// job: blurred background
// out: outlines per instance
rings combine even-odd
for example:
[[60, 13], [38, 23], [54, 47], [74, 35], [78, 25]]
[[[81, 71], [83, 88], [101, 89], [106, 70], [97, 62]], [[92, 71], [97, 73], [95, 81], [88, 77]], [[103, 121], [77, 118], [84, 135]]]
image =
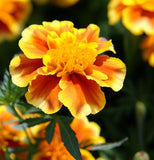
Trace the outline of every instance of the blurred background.
[[[109, 40], [111, 38], [117, 54], [109, 53], [109, 55], [118, 57], [127, 65], [127, 73], [123, 89], [117, 93], [108, 88], [101, 88], [105, 93], [107, 101], [105, 108], [97, 114], [88, 116], [89, 120], [96, 121], [101, 127], [101, 135], [105, 137], [107, 142], [111, 142], [118, 141], [128, 136], [128, 141], [121, 146], [115, 149], [104, 151], [100, 151], [100, 154], [108, 160], [132, 160], [136, 152], [145, 150], [149, 155], [150, 159], [154, 159], [154, 96], [154, 68], [142, 59], [142, 52], [139, 46], [144, 35], [139, 36], [135, 36], [128, 31], [120, 22], [113, 26], [109, 26], [107, 14], [109, 0], [80, 0], [73, 5], [64, 7], [51, 3], [41, 3], [41, 0], [31, 0], [31, 12], [28, 18], [24, 24], [23, 28], [17, 37], [11, 41], [9, 40], [0, 41], [0, 78], [2, 81], [4, 72], [9, 66], [10, 61], [14, 55], [21, 52], [19, 47], [18, 42], [21, 37], [21, 33], [23, 29], [32, 24], [40, 24], [44, 21], [61, 20], [69, 20], [73, 22], [76, 28], [84, 28], [92, 23], [97, 24], [100, 28], [100, 36], [104, 37]], [[2, 28], [1, 23], [0, 24], [0, 28]]]

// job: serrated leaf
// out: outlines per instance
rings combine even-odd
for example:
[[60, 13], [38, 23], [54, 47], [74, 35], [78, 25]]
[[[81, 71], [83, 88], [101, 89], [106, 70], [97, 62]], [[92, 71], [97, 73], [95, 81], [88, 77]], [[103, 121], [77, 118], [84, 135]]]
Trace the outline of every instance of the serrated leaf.
[[60, 116], [62, 117], [58, 117], [57, 121], [58, 121], [60, 129], [62, 140], [63, 141], [65, 146], [71, 155], [77, 160], [82, 160], [81, 155], [79, 148], [79, 145], [77, 139], [75, 135], [75, 132], [71, 129], [70, 124], [70, 119], [68, 117]]
[[55, 125], [56, 125], [56, 121], [54, 119], [52, 122], [51, 120], [51, 124], [50, 122], [48, 126], [47, 126], [45, 134], [46, 138], [46, 139], [50, 145], [50, 143], [53, 137], [54, 133]]
[[100, 150], [107, 150], [115, 148], [120, 146], [129, 139], [127, 137], [117, 142], [110, 143], [106, 143], [101, 145], [91, 146], [87, 149], [93, 151]]
[[39, 117], [35, 117], [37, 118], [30, 118], [20, 121], [20, 124], [25, 126], [27, 129], [27, 127], [31, 127], [37, 125], [41, 123], [43, 123], [51, 120], [51, 118]]

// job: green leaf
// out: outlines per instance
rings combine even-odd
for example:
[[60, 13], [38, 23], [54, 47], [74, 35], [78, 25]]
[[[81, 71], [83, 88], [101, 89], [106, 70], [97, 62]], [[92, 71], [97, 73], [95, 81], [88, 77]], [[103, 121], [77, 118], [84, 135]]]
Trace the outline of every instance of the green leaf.
[[51, 117], [38, 117], [34, 118], [30, 118], [20, 121], [20, 124], [27, 128], [27, 127], [31, 127], [39, 124], [42, 123], [46, 122], [51, 120]]
[[46, 138], [46, 139], [50, 145], [50, 143], [53, 137], [54, 133], [54, 131], [56, 123], [55, 118], [52, 122], [51, 120], [51, 123], [47, 126], [45, 134]]
[[57, 120], [59, 124], [61, 134], [62, 138], [62, 142], [63, 141], [65, 146], [72, 156], [77, 160], [82, 160], [81, 155], [79, 148], [79, 146], [76, 136], [75, 137], [75, 133], [70, 127], [70, 118], [62, 116], [59, 116], [57, 119]]
[[117, 142], [110, 143], [106, 143], [101, 145], [91, 146], [90, 145], [89, 150], [93, 151], [100, 150], [107, 150], [115, 148], [120, 146], [129, 139], [127, 137]]
[[16, 85], [12, 83], [11, 77], [8, 71], [7, 71], [4, 73], [3, 82], [0, 83], [1, 87], [0, 88], [0, 102], [3, 104], [8, 104], [9, 106], [13, 106], [16, 102], [20, 101], [20, 99], [23, 95], [24, 97], [25, 91], [26, 93], [26, 88], [17, 87]]

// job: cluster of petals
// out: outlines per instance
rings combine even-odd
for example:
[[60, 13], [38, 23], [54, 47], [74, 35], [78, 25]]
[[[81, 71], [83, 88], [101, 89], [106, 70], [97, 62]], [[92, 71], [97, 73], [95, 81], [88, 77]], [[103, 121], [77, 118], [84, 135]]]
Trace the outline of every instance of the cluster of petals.
[[[15, 128], [15, 127], [13, 126], [18, 124], [14, 121], [17, 121], [17, 118], [9, 112], [8, 111], [6, 107], [7, 106], [0, 106], [0, 156], [2, 156], [5, 160], [5, 152], [6, 148], [10, 147], [11, 148], [18, 148], [25, 147], [27, 146], [27, 142], [24, 140], [26, 136], [24, 131]], [[23, 158], [21, 157], [27, 155], [26, 151], [25, 153], [24, 151], [21, 155], [20, 153], [15, 156], [18, 158]]]
[[79, 0], [34, 0], [38, 3], [41, 4], [50, 3], [56, 6], [64, 8], [69, 7], [70, 7], [76, 4]]
[[12, 76], [12, 80], [17, 86], [24, 87], [28, 86], [28, 90], [25, 96], [28, 103], [32, 104], [48, 114], [56, 113], [63, 105], [68, 108], [73, 116], [78, 118], [91, 114], [89, 113], [95, 114], [101, 110], [102, 110], [106, 102], [104, 94], [101, 89], [101, 87], [111, 87], [114, 91], [118, 91], [122, 88], [126, 70], [125, 64], [118, 58], [108, 56], [103, 54], [104, 52], [109, 51], [115, 52], [111, 40], [107, 41], [105, 38], [99, 37], [100, 28], [97, 25], [91, 24], [86, 28], [78, 29], [74, 27], [72, 22], [68, 21], [59, 21], [55, 20], [51, 22], [43, 22], [43, 25], [31, 25], [23, 31], [21, 40], [19, 41], [19, 45], [24, 54], [21, 54], [13, 58], [10, 64], [10, 72]]
[[[79, 143], [82, 160], [95, 160], [95, 159], [91, 153], [86, 149], [82, 149], [88, 145], [93, 145], [105, 143], [105, 139], [103, 137], [99, 136], [100, 132], [100, 127], [94, 122], [89, 122], [87, 118], [83, 118], [85, 119], [74, 119], [72, 123], [71, 122], [71, 127], [74, 131], [76, 134], [77, 139]], [[65, 160], [75, 160], [75, 158], [69, 153], [64, 145], [63, 141], [62, 143], [61, 135], [58, 123], [56, 123], [56, 125], [53, 137], [51, 142], [49, 145], [48, 142], [46, 140], [42, 140], [38, 146], [38, 151], [37, 153], [33, 155], [32, 159], [35, 160], [45, 160], [43, 159], [50, 160], [58, 160], [56, 159]], [[102, 158], [98, 158], [97, 160], [103, 160]], [[81, 129], [80, 127], [81, 125]]]
[[148, 35], [154, 34], [154, 1], [152, 0], [110, 0], [108, 7], [108, 12], [109, 24], [113, 25], [114, 24], [121, 20], [122, 20], [123, 25], [132, 33], [135, 35], [140, 35], [144, 33]]
[[31, 10], [31, 5], [30, 0], [0, 0], [0, 41], [4, 40], [5, 39], [13, 39], [18, 36], [20, 32], [25, 22], [25, 21]]
[[154, 35], [150, 35], [152, 36], [146, 36], [142, 41], [141, 46], [142, 52], [142, 56], [145, 61], [148, 61], [149, 65], [153, 67], [154, 67]]

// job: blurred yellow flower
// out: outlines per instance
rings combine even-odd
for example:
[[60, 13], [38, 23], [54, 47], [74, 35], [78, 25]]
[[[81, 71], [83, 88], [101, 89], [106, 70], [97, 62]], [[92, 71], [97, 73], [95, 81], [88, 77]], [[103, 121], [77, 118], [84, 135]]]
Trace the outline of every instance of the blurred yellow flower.
[[142, 55], [144, 60], [147, 61], [148, 61], [149, 65], [153, 67], [154, 67], [154, 35], [150, 35], [152, 36], [148, 36], [144, 38], [141, 44], [141, 48], [143, 52]]
[[[81, 156], [82, 156], [82, 160], [95, 160], [95, 159], [89, 151], [83, 148], [90, 144], [94, 144], [105, 143], [105, 139], [104, 138], [99, 136], [100, 132], [100, 127], [94, 122], [89, 122], [87, 118], [83, 118], [85, 119], [74, 119], [72, 123], [71, 122], [71, 127], [74, 131], [78, 140], [80, 148]], [[54, 133], [53, 138], [50, 144], [45, 140], [41, 141], [38, 147], [38, 151], [39, 150], [33, 157], [32, 156], [33, 160], [56, 160], [60, 159], [61, 160], [75, 160], [73, 156], [69, 153], [65, 147], [63, 142], [62, 141], [59, 126], [57, 122], [56, 125]], [[80, 127], [81, 125], [81, 129], [79, 129]]]
[[111, 51], [115, 52], [111, 40], [107, 41], [105, 38], [99, 37], [99, 27], [91, 23], [86, 29], [78, 29], [74, 27], [72, 22], [68, 21], [58, 21], [56, 20], [51, 22], [43, 22], [43, 25], [32, 25], [23, 31], [21, 40], [19, 41], [19, 45], [24, 54], [21, 54], [13, 59], [10, 64], [10, 72], [12, 76], [12, 81], [17, 85], [21, 87], [25, 87], [29, 84], [28, 91], [25, 96], [28, 102], [41, 109], [47, 114], [51, 114], [57, 112], [61, 108], [63, 103], [69, 109], [73, 116], [78, 118], [91, 114], [89, 113], [95, 114], [104, 108], [105, 102], [105, 97], [100, 87], [111, 87], [114, 91], [118, 91], [122, 88], [126, 70], [125, 64], [120, 59], [107, 56], [108, 55], [99, 55], [107, 51]]
[[152, 34], [154, 34], [154, 1], [152, 0], [110, 0], [108, 7], [108, 13], [109, 23], [110, 25], [114, 25], [116, 23], [121, 19], [123, 24], [129, 31], [135, 35], [139, 35], [143, 33], [145, 33], [149, 35]]
[[[5, 147], [18, 148], [24, 147], [28, 145], [27, 141], [26, 143], [25, 140], [26, 136], [25, 131], [14, 128], [15, 123], [17, 126], [17, 118], [9, 112], [8, 111], [6, 107], [7, 106], [0, 106], [0, 153], [4, 158], [5, 156], [4, 151], [5, 153]], [[20, 153], [16, 155], [16, 157], [21, 158], [24, 154], [24, 156], [28, 153], [24, 152], [22, 153], [20, 155]]]
[[26, 19], [30, 12], [31, 8], [30, 0], [0, 0], [0, 41], [4, 40], [5, 39], [13, 39], [17, 37], [19, 35], [23, 25], [24, 24]]

